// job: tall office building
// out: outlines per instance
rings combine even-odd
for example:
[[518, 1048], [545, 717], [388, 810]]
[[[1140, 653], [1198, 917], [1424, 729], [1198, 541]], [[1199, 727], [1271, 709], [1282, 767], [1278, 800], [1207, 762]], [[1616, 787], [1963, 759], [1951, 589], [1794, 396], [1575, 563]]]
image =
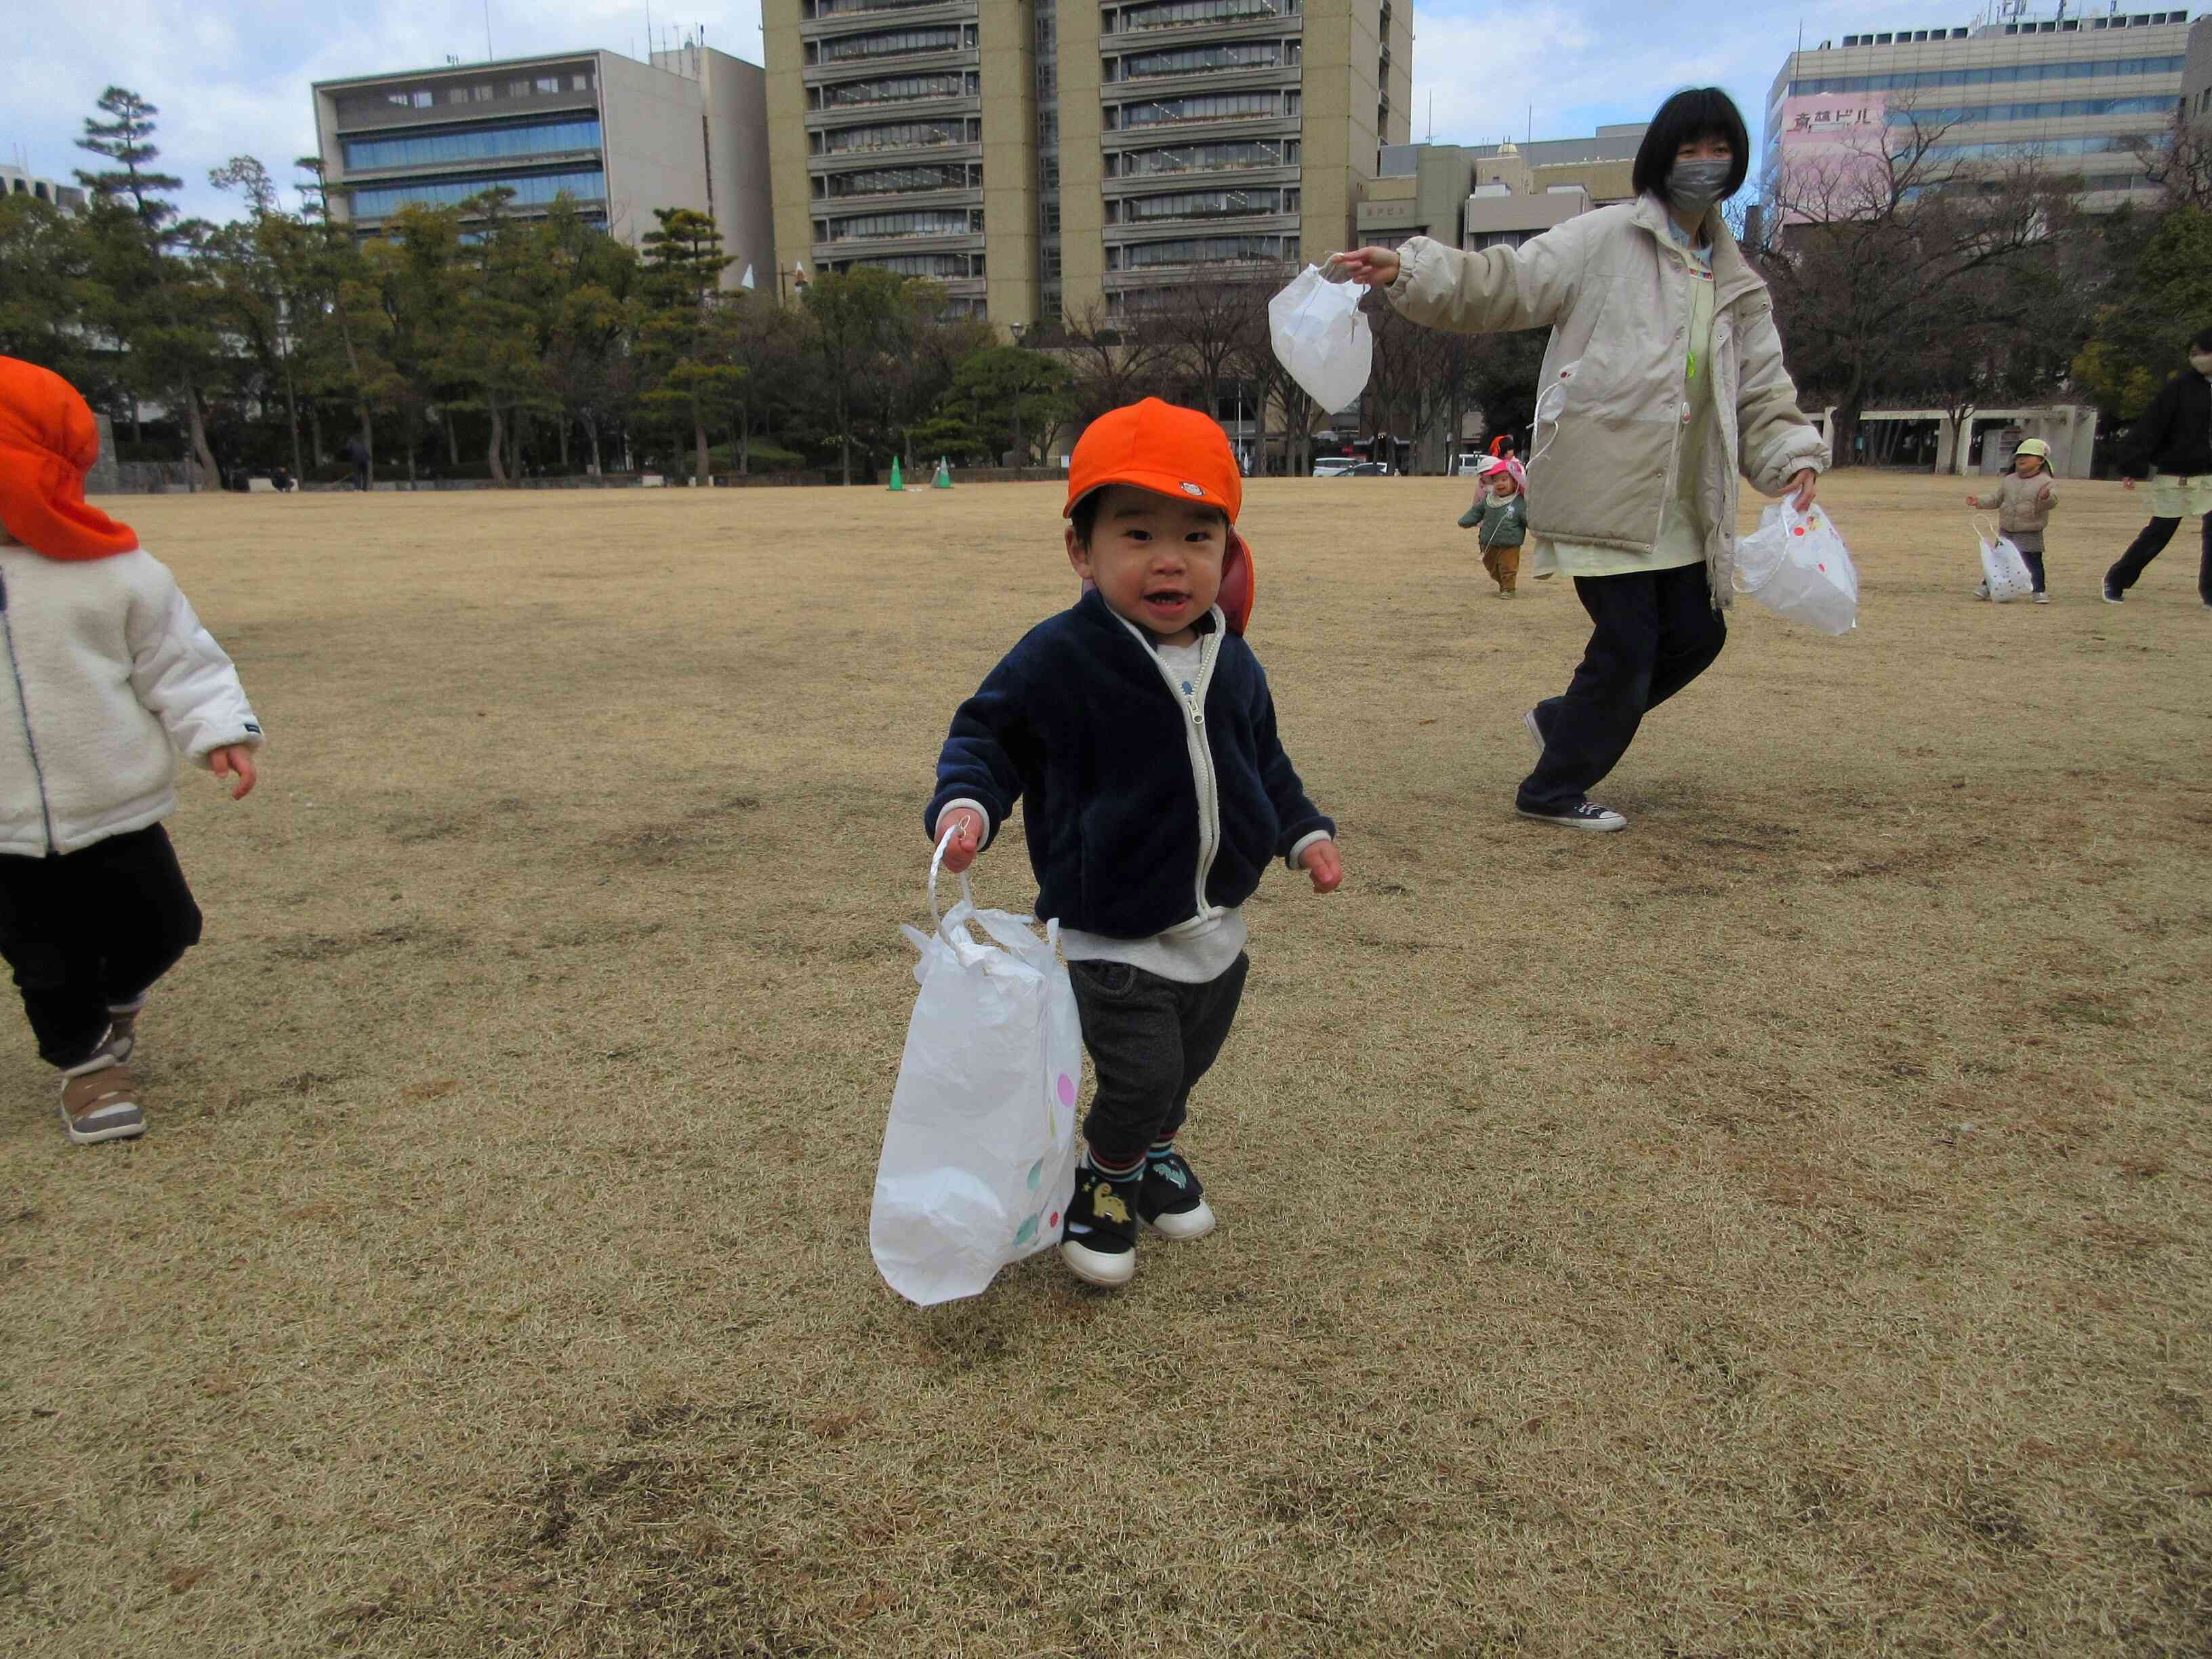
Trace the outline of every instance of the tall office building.
[[2161, 133], [2179, 101], [2190, 30], [2186, 11], [2123, 12], [2110, 0], [2110, 9], [2031, 6], [2026, 0], [1997, 0], [1984, 20], [1971, 26], [1853, 33], [1790, 54], [1771, 86], [1765, 112], [1765, 168], [1769, 176], [1812, 177], [1804, 171], [1863, 151], [1910, 122], [1942, 130], [1929, 155], [1935, 161], [1994, 165], [2026, 155], [2083, 193], [2085, 205], [2105, 210], [2144, 196], [2152, 187], [2131, 146]]
[[495, 185], [514, 191], [513, 211], [541, 215], [564, 192], [587, 218], [635, 246], [656, 226], [655, 208], [686, 208], [714, 213], [732, 261], [724, 284], [735, 285], [751, 265], [757, 286], [769, 287], [775, 261], [769, 205], [763, 72], [759, 67], [695, 44], [638, 60], [600, 50], [318, 82], [313, 88], [319, 148], [335, 216], [373, 235], [405, 204], [454, 204]]
[[873, 266], [943, 281], [957, 305], [1012, 329], [1099, 308], [1119, 312], [1221, 271], [1313, 258], [1352, 240], [1354, 209], [1378, 171], [1381, 147], [1408, 137], [1412, 46], [1410, 0], [766, 0], [764, 20], [777, 240], [787, 268], [800, 247], [816, 270]]

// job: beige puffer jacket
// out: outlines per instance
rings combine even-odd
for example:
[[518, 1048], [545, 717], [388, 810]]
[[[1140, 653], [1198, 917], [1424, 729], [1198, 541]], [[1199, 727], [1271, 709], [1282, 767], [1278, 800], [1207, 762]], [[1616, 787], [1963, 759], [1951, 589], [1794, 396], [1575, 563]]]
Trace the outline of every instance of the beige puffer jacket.
[[[1650, 196], [1575, 217], [1521, 246], [1467, 253], [1420, 237], [1398, 249], [1402, 270], [1385, 293], [1407, 317], [1429, 326], [1468, 333], [1552, 327], [1542, 372], [1543, 400], [1528, 471], [1531, 532], [1543, 538], [1648, 554], [1656, 543], [1686, 428], [1686, 338], [1693, 306], [1690, 272], [1662, 243], [1667, 235], [1664, 206]], [[1715, 604], [1725, 607], [1731, 599], [1739, 472], [1765, 495], [1780, 495], [1800, 470], [1826, 471], [1826, 444], [1796, 406], [1765, 284], [1749, 267], [1716, 210], [1707, 215], [1716, 287], [1710, 368], [1719, 429], [1705, 448], [1706, 471], [1697, 485], [1702, 517], [1712, 527], [1705, 555]], [[1556, 429], [1546, 416], [1563, 392]]]
[[2039, 534], [2044, 531], [2057, 500], [2055, 481], [2047, 470], [2030, 479], [2012, 470], [2003, 475], [1995, 495], [1971, 497], [1974, 507], [1983, 509], [1997, 508], [1999, 532], [2003, 535]]

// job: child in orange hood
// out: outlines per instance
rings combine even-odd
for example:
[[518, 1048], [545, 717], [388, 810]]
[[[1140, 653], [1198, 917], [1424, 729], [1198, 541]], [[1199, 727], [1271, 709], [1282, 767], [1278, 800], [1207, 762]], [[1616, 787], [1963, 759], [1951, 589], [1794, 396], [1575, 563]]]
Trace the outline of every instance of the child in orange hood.
[[80, 1145], [142, 1134], [147, 1119], [127, 1062], [148, 989], [198, 939], [201, 918], [161, 822], [175, 809], [175, 764], [179, 755], [234, 781], [234, 799], [252, 789], [263, 732], [229, 659], [204, 628], [166, 567], [140, 549], [134, 532], [84, 501], [83, 479], [98, 454], [98, 427], [83, 398], [60, 376], [21, 361], [0, 356], [0, 639], [9, 672], [0, 675], [0, 954], [11, 967], [42, 1056], [62, 1071], [60, 1113], [70, 1139]]

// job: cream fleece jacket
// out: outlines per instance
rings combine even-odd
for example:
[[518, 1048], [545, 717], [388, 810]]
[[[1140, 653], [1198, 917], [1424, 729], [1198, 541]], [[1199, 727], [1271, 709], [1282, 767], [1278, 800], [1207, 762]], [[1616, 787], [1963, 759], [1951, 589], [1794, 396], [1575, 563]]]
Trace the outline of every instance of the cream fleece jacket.
[[143, 550], [78, 562], [50, 560], [20, 544], [0, 544], [0, 641], [8, 660], [0, 672], [0, 854], [34, 856], [66, 853], [156, 823], [175, 809], [174, 780], [179, 757], [204, 766], [214, 750], [236, 744], [258, 749], [264, 738], [230, 659], [203, 626], [167, 568]]

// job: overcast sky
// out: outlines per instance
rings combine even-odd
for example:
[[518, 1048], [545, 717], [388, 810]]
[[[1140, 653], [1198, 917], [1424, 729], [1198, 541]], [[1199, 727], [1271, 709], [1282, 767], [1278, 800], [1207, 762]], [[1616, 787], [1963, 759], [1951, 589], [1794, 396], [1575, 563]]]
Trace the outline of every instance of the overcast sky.
[[[254, 154], [286, 180], [292, 159], [314, 147], [308, 87], [313, 80], [483, 59], [488, 42], [497, 57], [598, 47], [642, 57], [648, 36], [646, 5], [568, 0], [358, 0], [324, 8], [250, 0], [196, 6], [113, 0], [82, 10], [63, 0], [27, 0], [9, 8], [9, 86], [0, 108], [0, 158], [63, 179], [88, 158], [73, 145], [104, 87], [124, 85], [159, 106], [162, 166], [185, 179], [185, 210], [212, 218], [232, 216], [236, 203], [207, 185], [207, 172], [235, 154]], [[1487, 142], [1533, 131], [1538, 138], [1588, 133], [1595, 124], [1641, 119], [1680, 85], [1717, 82], [1735, 94], [1759, 144], [1765, 90], [1802, 31], [1807, 44], [1863, 30], [1964, 26], [1973, 19], [1972, 0], [1872, 0], [1794, 5], [1749, 0], [1725, 8], [1682, 8], [1646, 0], [1594, 0], [1580, 4], [1442, 0], [1415, 6], [1413, 137], [1446, 141]], [[650, 13], [655, 35], [703, 26], [708, 46], [760, 61], [759, 0], [713, 7]]]

